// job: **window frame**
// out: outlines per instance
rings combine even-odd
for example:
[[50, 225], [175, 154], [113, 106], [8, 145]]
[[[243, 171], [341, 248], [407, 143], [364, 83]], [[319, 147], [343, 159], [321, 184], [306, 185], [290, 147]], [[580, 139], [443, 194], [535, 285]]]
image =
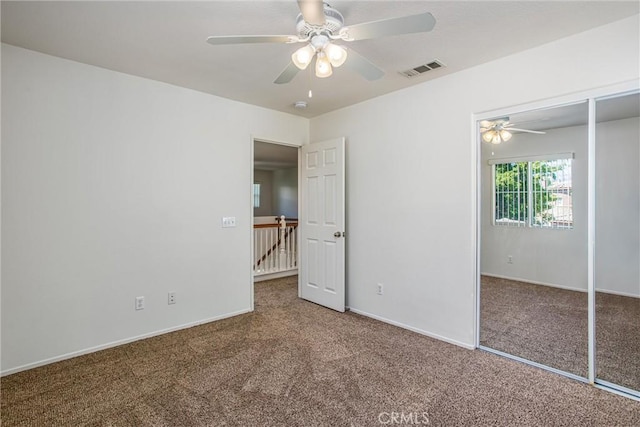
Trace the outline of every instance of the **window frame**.
[[[569, 169], [569, 176], [571, 185], [568, 191], [571, 196], [573, 195], [573, 161], [575, 157], [574, 153], [558, 153], [556, 154], [542, 155], [496, 159], [492, 159], [487, 162], [491, 165], [492, 215], [492, 225], [495, 226], [513, 228], [529, 228], [559, 230], [571, 230], [574, 228], [573, 215], [573, 202], [568, 208], [570, 212], [571, 220], [570, 224], [565, 225], [538, 223], [536, 217], [540, 213], [536, 211], [533, 178], [534, 173], [533, 170], [533, 163], [546, 162], [550, 163], [564, 160], [568, 161]], [[526, 187], [523, 191], [527, 200], [524, 220], [515, 219], [502, 222], [498, 219], [498, 199], [497, 184], [496, 180], [497, 176], [496, 168], [498, 165], [511, 164], [521, 164], [526, 162]]]
[[256, 180], [253, 184], [253, 208], [255, 209], [260, 208], [261, 202], [261, 182]]

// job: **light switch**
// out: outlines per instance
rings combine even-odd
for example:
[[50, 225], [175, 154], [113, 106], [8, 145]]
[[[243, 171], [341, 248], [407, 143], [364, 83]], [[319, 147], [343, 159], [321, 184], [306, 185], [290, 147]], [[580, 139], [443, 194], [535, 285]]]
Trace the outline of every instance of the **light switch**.
[[223, 217], [222, 220], [222, 227], [225, 228], [236, 227], [236, 218], [234, 217]]

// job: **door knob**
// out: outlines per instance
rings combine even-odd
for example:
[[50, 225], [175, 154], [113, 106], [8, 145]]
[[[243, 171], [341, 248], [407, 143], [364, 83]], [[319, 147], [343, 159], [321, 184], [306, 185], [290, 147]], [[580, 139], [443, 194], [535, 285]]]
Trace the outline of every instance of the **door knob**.
[[338, 231], [337, 230], [334, 234], [334, 237], [338, 238], [341, 237], [342, 233]]

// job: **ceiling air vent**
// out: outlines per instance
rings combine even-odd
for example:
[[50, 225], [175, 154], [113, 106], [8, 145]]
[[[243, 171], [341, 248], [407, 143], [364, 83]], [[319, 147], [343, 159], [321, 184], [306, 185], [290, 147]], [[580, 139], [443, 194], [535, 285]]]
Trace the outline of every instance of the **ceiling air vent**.
[[409, 70], [403, 71], [400, 73], [406, 77], [414, 77], [422, 74], [429, 71], [446, 66], [437, 60], [433, 61], [423, 65], [418, 66]]

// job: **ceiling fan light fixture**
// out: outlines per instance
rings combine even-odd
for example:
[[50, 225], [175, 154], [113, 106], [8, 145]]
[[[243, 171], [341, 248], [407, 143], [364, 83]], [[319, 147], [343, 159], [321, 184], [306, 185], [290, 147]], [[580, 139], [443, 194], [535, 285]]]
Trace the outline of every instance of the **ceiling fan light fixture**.
[[500, 137], [502, 140], [502, 141], [506, 142], [510, 140], [512, 136], [511, 132], [510, 132], [506, 130], [501, 130], [499, 133]]
[[482, 138], [484, 142], [491, 143], [494, 137], [495, 132], [493, 130], [489, 130], [482, 133]]
[[311, 44], [307, 44], [307, 45], [295, 51], [292, 55], [292, 62], [301, 70], [306, 69], [311, 62], [315, 53], [315, 49]]
[[324, 78], [328, 77], [332, 75], [332, 67], [330, 62], [326, 55], [322, 52], [319, 52], [317, 56], [315, 71], [316, 71], [316, 76], [320, 78]]
[[341, 46], [331, 43], [327, 43], [324, 50], [330, 62], [333, 67], [340, 67], [346, 61], [347, 57], [347, 53], [346, 49]]
[[[503, 140], [506, 141], [512, 137], [511, 133], [503, 130], [499, 131], [491, 129], [482, 133], [482, 138], [484, 142], [495, 144], [500, 144]], [[503, 137], [503, 133], [505, 133], [504, 135]]]

